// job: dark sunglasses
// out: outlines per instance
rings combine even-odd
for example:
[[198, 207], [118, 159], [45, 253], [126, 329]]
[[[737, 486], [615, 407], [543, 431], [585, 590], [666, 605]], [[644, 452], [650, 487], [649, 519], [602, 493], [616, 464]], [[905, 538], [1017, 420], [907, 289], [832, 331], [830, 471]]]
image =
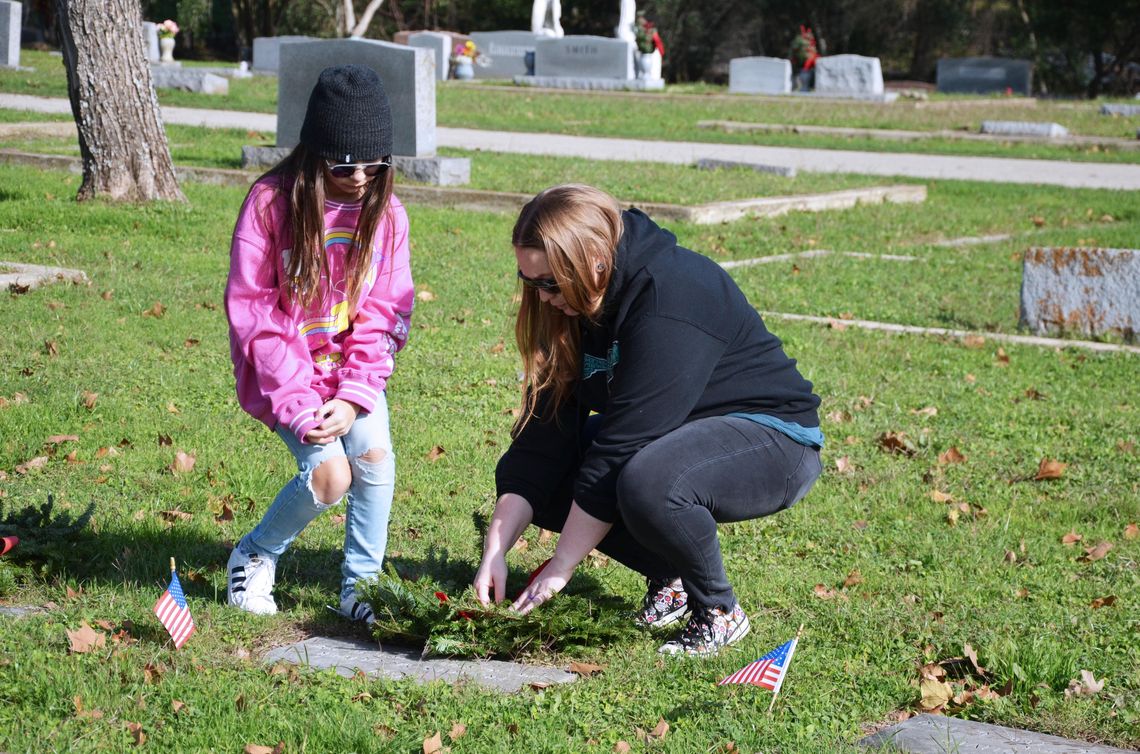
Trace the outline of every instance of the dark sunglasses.
[[326, 159], [326, 165], [330, 174], [334, 177], [339, 178], [348, 178], [353, 176], [357, 169], [361, 169], [367, 177], [374, 177], [386, 170], [390, 167], [391, 163], [383, 160], [372, 162], [350, 163], [336, 163]]
[[557, 281], [553, 278], [529, 278], [524, 275], [521, 270], [518, 270], [517, 276], [524, 286], [541, 291], [545, 291], [553, 295], [557, 295], [560, 291], [560, 287]]

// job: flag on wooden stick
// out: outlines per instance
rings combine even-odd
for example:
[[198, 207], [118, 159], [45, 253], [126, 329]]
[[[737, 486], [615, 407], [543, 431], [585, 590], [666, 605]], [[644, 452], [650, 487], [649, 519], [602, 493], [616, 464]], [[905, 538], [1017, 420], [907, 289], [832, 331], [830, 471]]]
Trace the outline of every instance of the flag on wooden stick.
[[783, 644], [729, 676], [720, 681], [718, 685], [745, 684], [750, 684], [778, 692], [795, 649], [798, 640], [794, 638]]
[[190, 612], [179, 580], [176, 574], [174, 558], [171, 558], [171, 581], [169, 586], [154, 606], [154, 612], [162, 624], [170, 634], [176, 648], [181, 648], [194, 632], [195, 626]]

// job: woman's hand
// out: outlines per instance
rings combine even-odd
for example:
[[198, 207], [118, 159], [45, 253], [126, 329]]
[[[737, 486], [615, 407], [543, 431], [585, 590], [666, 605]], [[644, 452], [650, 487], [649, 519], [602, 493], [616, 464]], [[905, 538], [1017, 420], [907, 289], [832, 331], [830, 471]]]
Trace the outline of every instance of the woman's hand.
[[512, 605], [513, 609], [524, 615], [545, 602], [563, 589], [572, 576], [576, 564], [565, 565], [557, 562], [557, 557], [550, 560], [531, 582]]
[[506, 591], [507, 567], [505, 556], [501, 551], [491, 552], [484, 552], [483, 559], [475, 577], [473, 583], [476, 596], [481, 604], [488, 605], [492, 596], [497, 604], [504, 600]]
[[306, 434], [305, 439], [308, 443], [319, 444], [326, 444], [347, 433], [360, 411], [360, 407], [348, 401], [334, 398], [322, 405], [317, 412], [322, 421], [320, 425]]

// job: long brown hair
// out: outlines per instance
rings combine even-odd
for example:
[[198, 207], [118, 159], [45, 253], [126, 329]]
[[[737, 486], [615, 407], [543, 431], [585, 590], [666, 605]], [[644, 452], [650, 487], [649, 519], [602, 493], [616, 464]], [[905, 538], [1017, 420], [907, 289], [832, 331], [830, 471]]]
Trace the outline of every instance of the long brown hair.
[[[324, 211], [326, 195], [323, 159], [303, 145], [298, 145], [291, 153], [261, 177], [276, 177], [276, 190], [289, 197], [288, 212], [292, 233], [292, 247], [285, 272], [288, 280], [288, 294], [291, 300], [305, 307], [311, 305], [320, 293], [320, 276], [329, 274], [324, 249]], [[394, 169], [390, 167], [371, 181], [366, 188], [352, 242], [345, 259], [349, 311], [355, 312], [363, 281], [372, 263], [374, 236], [382, 216], [388, 211], [392, 192]], [[394, 238], [394, 223], [390, 223]]]
[[[513, 247], [543, 250], [565, 301], [589, 321], [596, 322], [601, 315], [604, 295], [613, 273], [616, 249], [623, 230], [620, 206], [612, 196], [592, 186], [569, 184], [550, 188], [538, 194], [523, 207], [512, 234]], [[556, 308], [542, 303], [536, 289], [524, 286], [515, 328], [517, 345], [523, 360], [524, 377], [522, 410], [512, 432], [515, 437], [534, 415], [539, 395], [549, 391], [546, 412], [550, 418], [571, 395], [580, 373], [580, 330], [577, 322]]]

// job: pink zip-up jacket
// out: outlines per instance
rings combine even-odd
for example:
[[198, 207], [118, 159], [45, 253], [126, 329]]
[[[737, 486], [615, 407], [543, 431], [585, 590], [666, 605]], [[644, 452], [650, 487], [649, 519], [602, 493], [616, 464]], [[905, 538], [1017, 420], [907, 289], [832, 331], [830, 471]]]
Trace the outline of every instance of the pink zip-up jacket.
[[404, 207], [394, 195], [374, 235], [373, 260], [363, 282], [357, 311], [350, 312], [344, 262], [360, 213], [361, 203], [346, 204], [326, 200], [324, 215], [324, 245], [329, 272], [314, 303], [305, 309], [287, 297], [286, 262], [292, 246], [287, 194], [277, 190], [279, 178], [271, 177], [255, 182], [240, 211], [233, 234], [230, 269], [225, 296], [238, 401], [245, 411], [272, 429], [281, 424], [301, 440], [322, 422], [316, 410], [335, 397], [357, 404], [365, 412], [372, 411], [394, 369], [394, 355], [406, 343], [415, 293], [409, 263], [409, 225]]

